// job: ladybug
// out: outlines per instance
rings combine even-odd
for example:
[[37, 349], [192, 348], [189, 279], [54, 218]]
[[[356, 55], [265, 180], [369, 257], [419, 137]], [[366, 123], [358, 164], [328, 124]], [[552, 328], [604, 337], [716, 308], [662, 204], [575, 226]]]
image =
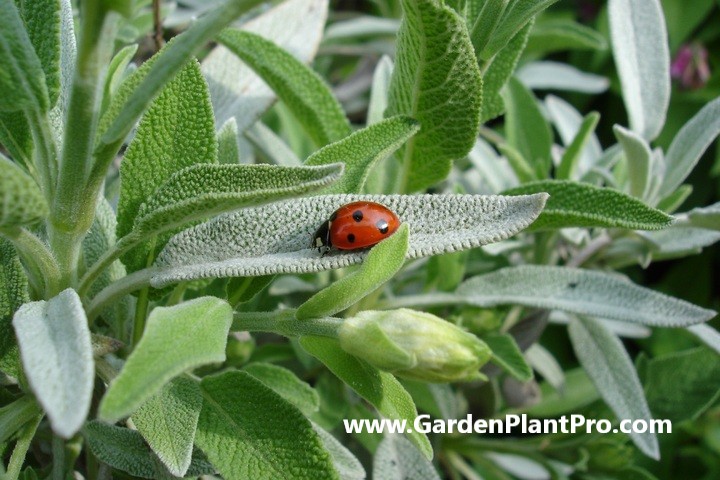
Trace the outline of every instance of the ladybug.
[[311, 247], [323, 251], [323, 255], [333, 247], [342, 250], [352, 250], [370, 247], [378, 243], [395, 232], [400, 225], [400, 220], [395, 213], [383, 205], [367, 201], [360, 201], [346, 204], [334, 212], [327, 221], [322, 224], [314, 234]]

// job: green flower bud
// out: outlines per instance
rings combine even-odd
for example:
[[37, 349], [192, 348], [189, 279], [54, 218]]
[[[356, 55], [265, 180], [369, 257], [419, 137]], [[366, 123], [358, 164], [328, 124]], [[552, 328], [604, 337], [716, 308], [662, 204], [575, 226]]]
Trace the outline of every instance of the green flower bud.
[[479, 368], [491, 358], [491, 352], [488, 346], [475, 336], [448, 322], [432, 314], [406, 309], [385, 311], [365, 311], [352, 318], [345, 320], [339, 330], [340, 345], [347, 352], [366, 361], [378, 368], [406, 378], [431, 382], [443, 382], [466, 381], [486, 378], [479, 372]]

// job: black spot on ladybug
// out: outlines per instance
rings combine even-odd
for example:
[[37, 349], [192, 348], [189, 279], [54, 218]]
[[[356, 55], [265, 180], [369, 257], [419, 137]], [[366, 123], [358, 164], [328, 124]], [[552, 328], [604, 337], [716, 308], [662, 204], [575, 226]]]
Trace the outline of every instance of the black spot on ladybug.
[[380, 232], [380, 233], [385, 234], [388, 232], [388, 228], [389, 228], [388, 224], [386, 220], [381, 219], [376, 222], [376, 226]]
[[353, 212], [352, 216], [356, 223], [362, 221], [363, 217], [363, 215], [362, 211], [358, 210], [355, 210], [357, 211]]
[[347, 239], [349, 243], [354, 243], [355, 239], [355, 235], [351, 233], [347, 235]]

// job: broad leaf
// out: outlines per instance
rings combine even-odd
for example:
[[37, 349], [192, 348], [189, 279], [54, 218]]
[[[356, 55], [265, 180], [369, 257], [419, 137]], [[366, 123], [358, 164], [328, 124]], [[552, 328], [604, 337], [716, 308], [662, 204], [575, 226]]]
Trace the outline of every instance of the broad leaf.
[[37, 222], [48, 215], [48, 207], [37, 183], [16, 164], [9, 160], [0, 153], [0, 190], [3, 194], [0, 198], [0, 228], [32, 224]]
[[403, 164], [399, 188], [400, 193], [422, 190], [444, 179], [450, 172], [452, 161], [466, 155], [473, 146], [479, 128], [482, 91], [481, 75], [464, 21], [450, 8], [435, 0], [403, 0], [404, 17], [398, 35], [396, 60], [390, 87], [386, 116], [406, 114], [420, 122], [421, 131], [402, 148], [398, 155]]
[[292, 404], [306, 416], [310, 415], [318, 410], [320, 401], [317, 392], [305, 382], [299, 379], [294, 373], [287, 369], [270, 363], [254, 362], [243, 367], [243, 371], [251, 375]]
[[8, 112], [0, 111], [0, 144], [5, 147], [11, 158], [18, 163], [28, 168], [32, 163], [34, 144], [27, 117], [23, 112]]
[[342, 178], [337, 182], [324, 189], [323, 193], [360, 193], [365, 182], [372, 168], [381, 160], [389, 156], [417, 132], [420, 128], [417, 122], [406, 116], [397, 116], [379, 122], [356, 132], [344, 139], [329, 145], [314, 153], [306, 160], [305, 165], [323, 165], [335, 162], [344, 162], [345, 168]]
[[32, 109], [43, 113], [49, 109], [48, 91], [41, 62], [36, 53], [14, 2], [8, 0], [0, 1], [0, 23], [3, 27], [0, 31], [0, 65], [4, 65], [0, 77], [0, 89], [3, 93], [0, 97], [0, 111], [15, 111]]
[[629, 186], [629, 194], [637, 198], [643, 199], [648, 191], [650, 179], [651, 157], [650, 145], [639, 135], [618, 125], [614, 125], [613, 130], [617, 139], [623, 150], [625, 159], [627, 163]]
[[332, 315], [349, 307], [369, 294], [391, 279], [400, 269], [404, 263], [408, 247], [408, 229], [407, 224], [403, 224], [392, 236], [382, 241], [370, 251], [363, 263], [358, 269], [337, 281], [314, 295], [299, 307], [295, 314], [298, 320]]
[[23, 304], [29, 301], [28, 286], [28, 281], [15, 249], [9, 241], [0, 235], [0, 371], [18, 378], [21, 374], [18, 346], [11, 323], [16, 310]]
[[514, 304], [537, 308], [556, 309], [583, 315], [589, 315], [660, 327], [686, 326], [704, 322], [715, 316], [715, 312], [634, 284], [620, 276], [596, 271], [563, 267], [525, 265], [505, 268], [488, 274], [474, 277], [464, 282], [456, 292], [460, 299], [473, 305], [484, 307], [499, 305]]
[[91, 339], [86, 316], [80, 299], [74, 290], [68, 289], [48, 301], [37, 301], [24, 304], [15, 314], [13, 321], [25, 373], [38, 401], [47, 414], [54, 432], [64, 438], [69, 438], [80, 429], [89, 411], [95, 375]]
[[540, 194], [526, 197], [511, 197], [462, 195], [383, 196], [379, 195], [331, 195], [297, 199], [223, 215], [178, 234], [167, 245], [156, 261], [161, 267], [152, 280], [153, 286], [160, 287], [173, 282], [198, 278], [267, 275], [277, 273], [314, 272], [361, 263], [368, 253], [364, 251], [334, 252], [322, 257], [311, 245], [311, 234], [339, 207], [351, 201], [366, 200], [382, 203], [395, 212], [402, 222], [409, 224], [410, 236], [407, 259], [467, 249], [508, 238], [529, 225], [538, 216], [547, 196]]
[[688, 212], [687, 215], [691, 225], [698, 227], [716, 230], [720, 230], [720, 202], [718, 202], [709, 206], [696, 208]]
[[[619, 419], [642, 420], [649, 423], [652, 418], [643, 390], [631, 359], [620, 340], [614, 335], [599, 321], [583, 317], [570, 321], [569, 332], [576, 355], [603, 398]], [[642, 433], [628, 433], [637, 447], [645, 454], [657, 460], [660, 454], [657, 438], [654, 432], [649, 431]]]
[[250, 66], [268, 84], [302, 124], [316, 145], [323, 146], [343, 138], [351, 132], [349, 123], [339, 103], [332, 93], [329, 87], [319, 75], [272, 42], [256, 34], [245, 31], [228, 29], [220, 34], [219, 39], [224, 45]]
[[522, 353], [512, 336], [505, 334], [482, 335], [482, 340], [489, 346], [492, 351], [492, 356], [491, 361], [499, 366], [513, 377], [522, 382], [527, 382], [533, 378], [533, 372], [524, 358]]
[[670, 97], [670, 56], [666, 29], [660, 0], [609, 0], [609, 16], [613, 55], [622, 87], [622, 94], [632, 130], [646, 139], [651, 140], [657, 136], [664, 125]]
[[535, 230], [575, 227], [620, 227], [639, 230], [658, 230], [669, 226], [674, 221], [672, 217], [643, 203], [639, 200], [611, 188], [601, 188], [587, 183], [547, 180], [522, 185], [504, 192], [507, 195], [526, 194], [545, 192], [550, 194], [546, 207], [531, 228]]
[[143, 336], [127, 360], [119, 375], [112, 381], [99, 407], [99, 418], [109, 421], [115, 421], [132, 413], [149, 398], [160, 390], [164, 384], [181, 373], [204, 364], [223, 361], [225, 357], [225, 345], [232, 318], [231, 308], [225, 301], [212, 297], [202, 297], [171, 307], [156, 307], [149, 315]]
[[687, 255], [700, 253], [703, 248], [720, 241], [720, 231], [712, 230], [704, 228], [686, 227], [679, 225], [674, 225], [666, 229], [655, 232], [649, 232], [642, 234], [643, 238], [652, 242], [651, 251], [653, 259], [665, 259], [681, 257]]
[[194, 380], [182, 376], [174, 379], [164, 386], [159, 392], [148, 399], [132, 416], [132, 422], [153, 451], [163, 463], [170, 473], [179, 477], [184, 477], [191, 463], [193, 446], [198, 420], [202, 406], [202, 397], [198, 383]]
[[339, 441], [331, 434], [315, 423], [311, 423], [314, 429], [322, 441], [325, 449], [330, 455], [335, 468], [341, 480], [364, 480], [366, 477], [366, 473], [360, 461]]
[[[354, 357], [342, 350], [336, 340], [322, 337], [303, 337], [300, 341], [303, 348], [322, 362], [338, 377], [357, 393], [371, 404], [384, 416], [390, 419], [406, 420], [410, 425], [418, 415], [411, 396], [391, 374], [378, 370], [358, 358]], [[432, 448], [426, 435], [416, 431], [405, 433], [413, 443], [427, 459], [433, 458]]]
[[[286, 477], [292, 471], [292, 478], [305, 479], [338, 478], [329, 455], [309, 421], [293, 406], [250, 374], [236, 371], [231, 371], [204, 378], [201, 384], [204, 401], [196, 436], [196, 443], [225, 478], [229, 480], [252, 479], [274, 479]], [[242, 396], [238, 402], [238, 395]]]
[[218, 147], [218, 162], [221, 164], [238, 164], [240, 161], [240, 152], [238, 142], [238, 131], [237, 124], [234, 118], [230, 118], [217, 133]]
[[441, 480], [432, 463], [413, 445], [400, 435], [390, 435], [385, 437], [377, 448], [373, 461], [373, 480], [402, 480], [406, 479], [421, 480]]
[[[118, 206], [118, 237], [123, 237], [130, 232], [142, 206], [172, 175], [186, 167], [200, 163], [217, 163], [217, 143], [209, 94], [197, 62], [191, 62], [167, 85], [153, 102], [140, 124], [133, 140], [129, 146], [120, 168], [121, 188]], [[139, 255], [126, 255], [123, 260], [131, 272], [146, 266], [147, 259]]]

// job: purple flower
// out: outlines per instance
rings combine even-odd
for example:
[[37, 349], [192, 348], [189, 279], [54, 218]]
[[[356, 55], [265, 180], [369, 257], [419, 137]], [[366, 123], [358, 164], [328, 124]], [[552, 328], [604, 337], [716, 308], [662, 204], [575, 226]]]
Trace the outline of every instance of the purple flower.
[[708, 63], [708, 53], [705, 47], [701, 43], [694, 42], [694, 43], [682, 45], [678, 51], [671, 65], [671, 77], [679, 82], [682, 88], [689, 89], [698, 89], [703, 87], [707, 82], [710, 77], [710, 71]]

